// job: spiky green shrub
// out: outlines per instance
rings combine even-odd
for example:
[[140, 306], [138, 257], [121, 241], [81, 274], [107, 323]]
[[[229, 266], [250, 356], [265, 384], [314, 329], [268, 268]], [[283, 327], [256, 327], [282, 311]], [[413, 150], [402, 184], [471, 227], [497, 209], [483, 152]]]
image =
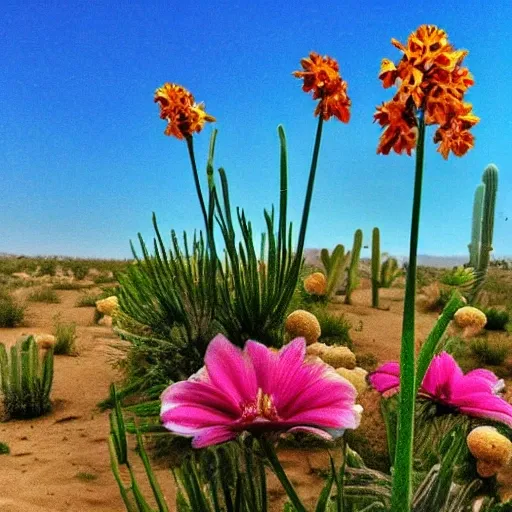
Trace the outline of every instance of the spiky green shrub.
[[4, 345], [0, 343], [0, 383], [5, 413], [9, 419], [21, 419], [38, 417], [48, 412], [51, 408], [50, 396], [53, 380], [53, 350], [49, 349], [40, 358], [38, 345], [32, 336], [22, 338], [8, 351]]
[[486, 338], [479, 338], [471, 341], [470, 346], [471, 353], [474, 355], [480, 365], [492, 365], [497, 366], [503, 364], [510, 351], [509, 347], [504, 344], [491, 344]]
[[352, 326], [343, 314], [338, 314], [330, 313], [326, 308], [318, 307], [314, 307], [309, 310], [318, 318], [321, 330], [321, 334], [319, 341], [328, 345], [343, 345], [352, 348], [352, 341], [350, 337], [350, 330]]
[[52, 277], [56, 275], [57, 266], [57, 262], [55, 259], [47, 258], [46, 258], [39, 261], [39, 267], [38, 274], [42, 276], [47, 275]]
[[483, 310], [487, 318], [487, 322], [485, 326], [485, 330], [506, 330], [506, 326], [510, 320], [510, 315], [508, 311], [502, 309], [494, 308], [494, 307]]
[[55, 339], [54, 354], [59, 355], [71, 355], [76, 353], [76, 323], [72, 322], [61, 322], [58, 317], [55, 320], [53, 335], [54, 333]]
[[450, 271], [446, 272], [440, 279], [441, 283], [449, 286], [462, 287], [466, 287], [471, 286], [475, 279], [475, 272], [473, 268], [460, 266], [455, 268]]
[[55, 290], [48, 287], [44, 287], [32, 292], [27, 299], [33, 302], [56, 303], [60, 303], [60, 300]]
[[6, 443], [0, 442], [0, 455], [6, 455], [10, 453], [10, 449], [8, 445]]
[[24, 318], [25, 307], [18, 303], [8, 292], [0, 290], [0, 327], [4, 327], [11, 328], [21, 324]]
[[75, 262], [70, 265], [70, 269], [72, 272], [74, 277], [78, 280], [82, 280], [87, 276], [89, 272], [89, 268], [87, 264], [80, 262]]

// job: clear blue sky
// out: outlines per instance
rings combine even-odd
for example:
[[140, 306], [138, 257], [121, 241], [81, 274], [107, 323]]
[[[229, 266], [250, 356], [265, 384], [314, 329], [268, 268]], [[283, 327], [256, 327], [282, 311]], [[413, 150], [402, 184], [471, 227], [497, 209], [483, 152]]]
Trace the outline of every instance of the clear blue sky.
[[[0, 87], [0, 252], [109, 257], [130, 257], [129, 241], [140, 230], [147, 239], [152, 235], [151, 212], [156, 211], [163, 232], [189, 230], [202, 226], [185, 144], [162, 135], [166, 124], [159, 119], [152, 92], [166, 80], [184, 85], [217, 117], [218, 139], [216, 164], [227, 168], [234, 204], [244, 206], [257, 228], [263, 228], [262, 208], [278, 201], [278, 146], [276, 126], [283, 123], [288, 137], [290, 162], [290, 214], [298, 227], [316, 125], [311, 98], [300, 90], [301, 82], [290, 75], [311, 50], [337, 58], [353, 104], [351, 121], [347, 126], [334, 120], [326, 123], [306, 247], [351, 244], [354, 230], [362, 227], [367, 244], [373, 225], [381, 228], [382, 249], [396, 254], [407, 254], [414, 160], [406, 156], [376, 156], [379, 127], [371, 122], [375, 106], [391, 97], [377, 79], [381, 58], [399, 56], [390, 43], [392, 36], [402, 41], [420, 24], [431, 23], [446, 29], [453, 45], [471, 51], [466, 61], [477, 81], [467, 97], [482, 121], [474, 130], [477, 146], [463, 158], [441, 159], [428, 133], [420, 252], [439, 255], [466, 254], [469, 240], [473, 194], [486, 164], [494, 162], [500, 170], [494, 246], [496, 255], [512, 254], [512, 143], [511, 98], [512, 8], [511, 0], [442, 2], [404, 1], [216, 1], [183, 2], [43, 1], [2, 3]], [[199, 163], [203, 169], [211, 127], [195, 138]]]

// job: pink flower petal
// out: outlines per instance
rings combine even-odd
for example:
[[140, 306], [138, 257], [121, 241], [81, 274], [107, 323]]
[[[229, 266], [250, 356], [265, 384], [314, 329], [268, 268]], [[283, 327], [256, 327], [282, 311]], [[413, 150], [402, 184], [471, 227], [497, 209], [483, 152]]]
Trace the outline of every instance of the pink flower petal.
[[441, 354], [434, 356], [423, 380], [421, 387], [423, 392], [435, 397], [449, 397], [456, 388], [460, 379], [464, 377], [462, 371], [452, 356], [443, 351]]
[[251, 362], [240, 349], [229, 342], [224, 336], [219, 334], [209, 343], [205, 356], [205, 363], [208, 373], [209, 378], [212, 384], [228, 396], [234, 403], [241, 404], [250, 401], [256, 396], [257, 390], [257, 383], [254, 368]]
[[486, 392], [469, 395], [463, 400], [461, 399], [457, 400], [456, 405], [462, 414], [466, 414], [470, 416], [486, 418], [505, 423], [512, 428], [512, 405], [500, 397], [487, 393]]
[[319, 428], [311, 427], [302, 426], [298, 427], [295, 427], [287, 431], [287, 433], [296, 433], [298, 432], [312, 434], [316, 436], [329, 441], [333, 441], [333, 436], [328, 432]]
[[216, 427], [205, 429], [193, 438], [192, 447], [197, 449], [206, 447], [222, 443], [236, 438], [239, 433], [232, 431], [225, 427], [220, 426]]
[[368, 378], [371, 386], [382, 394], [392, 390], [398, 389], [400, 382], [399, 376], [400, 374], [399, 362], [388, 362], [379, 367], [378, 369], [370, 374]]

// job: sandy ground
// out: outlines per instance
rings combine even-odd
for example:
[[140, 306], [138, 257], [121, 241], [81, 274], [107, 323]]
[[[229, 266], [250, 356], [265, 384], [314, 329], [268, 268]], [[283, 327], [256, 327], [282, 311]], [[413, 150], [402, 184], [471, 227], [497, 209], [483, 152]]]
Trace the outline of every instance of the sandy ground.
[[[13, 329], [0, 329], [0, 340], [10, 344], [22, 333], [51, 333], [55, 315], [60, 314], [61, 321], [75, 321], [78, 327], [78, 353], [76, 357], [56, 356], [53, 393], [54, 409], [48, 416], [36, 420], [0, 422], [0, 441], [8, 443], [12, 455], [0, 457], [0, 511], [5, 512], [44, 512], [59, 511], [82, 512], [121, 512], [125, 510], [110, 470], [107, 440], [109, 430], [108, 415], [97, 410], [96, 404], [107, 396], [109, 384], [121, 377], [110, 364], [120, 355], [111, 345], [117, 341], [110, 328], [93, 325], [93, 308], [76, 308], [74, 305], [80, 291], [58, 291], [61, 304], [42, 304], [29, 302], [24, 327]], [[370, 289], [355, 291], [353, 305], [333, 304], [331, 308], [346, 314], [354, 328], [351, 333], [357, 355], [372, 354], [381, 362], [398, 358], [400, 341], [403, 289], [381, 290], [381, 310], [370, 308]], [[280, 457], [290, 477], [308, 507], [312, 507], [323, 481], [318, 472], [328, 464], [327, 452], [283, 450]], [[360, 397], [365, 410], [362, 429], [367, 437], [377, 444], [383, 443], [384, 433], [378, 410], [378, 399], [372, 391]], [[435, 322], [437, 315], [419, 313], [417, 320], [417, 339], [424, 339]], [[171, 478], [167, 471], [158, 470], [159, 477], [165, 481], [163, 485], [170, 503], [174, 503], [174, 491]], [[282, 503], [283, 494], [277, 482], [272, 478], [268, 489], [272, 501]], [[29, 294], [29, 289], [21, 289], [16, 292], [22, 298]]]

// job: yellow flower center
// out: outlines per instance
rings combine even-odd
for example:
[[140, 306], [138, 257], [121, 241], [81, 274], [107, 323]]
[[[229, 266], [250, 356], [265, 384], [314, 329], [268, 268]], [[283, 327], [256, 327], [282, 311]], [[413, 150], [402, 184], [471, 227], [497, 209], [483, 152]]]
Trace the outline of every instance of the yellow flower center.
[[247, 423], [254, 422], [255, 420], [260, 419], [271, 421], [274, 421], [278, 419], [277, 411], [270, 395], [263, 393], [263, 390], [259, 387], [255, 400], [251, 402], [247, 403], [242, 406], [242, 422]]

